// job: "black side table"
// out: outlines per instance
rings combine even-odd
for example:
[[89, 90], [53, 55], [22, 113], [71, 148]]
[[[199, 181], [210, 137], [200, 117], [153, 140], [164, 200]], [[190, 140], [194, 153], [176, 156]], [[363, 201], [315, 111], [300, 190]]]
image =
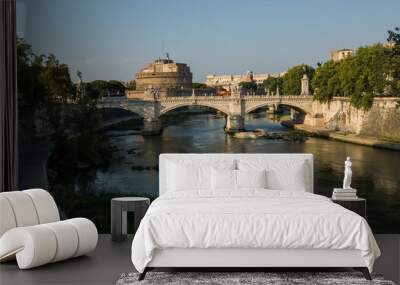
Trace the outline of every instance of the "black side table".
[[356, 213], [366, 219], [367, 218], [366, 209], [366, 199], [362, 198], [356, 198], [352, 199], [342, 199], [344, 200], [336, 199], [332, 199], [333, 202], [338, 204], [344, 207], [345, 208], [350, 210]]
[[111, 233], [113, 241], [122, 241], [126, 239], [127, 231], [127, 212], [134, 212], [134, 233], [139, 226], [141, 220], [145, 214], [150, 204], [150, 199], [142, 197], [120, 197], [118, 198], [113, 198], [111, 201]]

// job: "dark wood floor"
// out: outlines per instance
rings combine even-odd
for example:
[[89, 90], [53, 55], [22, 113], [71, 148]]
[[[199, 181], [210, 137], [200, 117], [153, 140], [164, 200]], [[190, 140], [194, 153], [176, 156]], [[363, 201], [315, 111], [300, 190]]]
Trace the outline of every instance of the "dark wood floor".
[[[0, 265], [0, 285], [19, 284], [115, 284], [119, 277], [122, 273], [135, 271], [130, 259], [130, 253], [131, 239], [125, 241], [120, 243], [115, 243], [111, 241], [110, 235], [100, 235], [97, 249], [89, 255], [73, 259], [28, 270], [19, 270], [15, 262], [4, 263]], [[375, 272], [384, 274], [385, 278], [393, 281], [396, 283], [400, 283], [400, 235], [375, 235], [382, 252], [382, 256], [375, 262]]]

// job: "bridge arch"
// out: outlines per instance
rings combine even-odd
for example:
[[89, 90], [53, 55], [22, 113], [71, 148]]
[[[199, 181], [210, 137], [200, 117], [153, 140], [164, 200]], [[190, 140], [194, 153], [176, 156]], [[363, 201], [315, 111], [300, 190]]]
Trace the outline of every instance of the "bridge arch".
[[272, 103], [269, 103], [271, 102], [265, 103], [266, 102], [253, 106], [249, 107], [251, 108], [246, 108], [245, 113], [246, 114], [248, 114], [256, 110], [261, 108], [273, 106], [276, 104]]
[[297, 111], [304, 114], [309, 114], [310, 112], [304, 108], [302, 107], [304, 106], [300, 106], [293, 104], [283, 103], [279, 103], [278, 106], [281, 106], [288, 107]]
[[143, 105], [125, 104], [121, 104], [117, 102], [102, 102], [96, 106], [100, 109], [110, 110], [113, 109], [120, 109], [125, 110], [138, 115], [143, 118], [144, 118], [144, 109]]
[[245, 110], [245, 114], [247, 114], [252, 112], [256, 110], [261, 108], [268, 107], [276, 105], [277, 107], [282, 106], [288, 107], [293, 109], [301, 113], [308, 114], [310, 114], [310, 111], [309, 111], [305, 108], [303, 106], [299, 106], [295, 104], [289, 103], [284, 103], [278, 102], [280, 103], [263, 102], [263, 103], [252, 106]]
[[171, 111], [179, 108], [193, 106], [206, 107], [219, 111], [223, 113], [227, 116], [229, 115], [229, 110], [226, 109], [220, 106], [211, 104], [203, 103], [189, 104], [191, 103], [178, 103], [180, 104], [176, 104], [169, 106], [164, 107], [160, 112], [160, 116], [167, 113]]
[[98, 109], [103, 110], [109, 111], [116, 110], [124, 110], [132, 114], [138, 115], [139, 117], [144, 118], [144, 115], [142, 110], [133, 110], [130, 108], [122, 107], [118, 107], [112, 106], [114, 107], [101, 107]]

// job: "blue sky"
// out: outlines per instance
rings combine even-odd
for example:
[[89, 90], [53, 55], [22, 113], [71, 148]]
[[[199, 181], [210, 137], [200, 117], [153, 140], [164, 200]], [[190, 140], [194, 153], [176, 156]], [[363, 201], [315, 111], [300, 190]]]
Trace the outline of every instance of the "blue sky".
[[74, 81], [76, 70], [82, 71], [85, 80], [104, 79], [128, 80], [133, 78], [137, 70], [168, 52], [175, 61], [189, 63], [194, 76], [194, 81], [203, 81], [206, 74], [236, 74], [252, 70], [257, 73], [281, 72], [296, 64], [306, 63], [314, 66], [319, 62], [327, 60], [331, 49], [356, 47], [386, 40], [388, 30], [400, 25], [400, 1], [396, 0], [374, 1], [370, 0], [309, 0], [297, 1], [239, 0], [57, 0], [17, 0], [18, 34], [26, 38], [36, 53], [54, 53], [60, 61], [69, 65]]

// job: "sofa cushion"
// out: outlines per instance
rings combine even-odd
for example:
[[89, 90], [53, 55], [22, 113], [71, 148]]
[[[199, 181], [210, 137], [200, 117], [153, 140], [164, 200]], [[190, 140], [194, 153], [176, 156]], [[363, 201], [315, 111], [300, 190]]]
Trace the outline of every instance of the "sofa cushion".
[[33, 202], [39, 219], [39, 224], [55, 222], [60, 220], [59, 212], [55, 202], [53, 198], [49, 192], [42, 189], [29, 189], [21, 192], [29, 195]]
[[16, 221], [13, 210], [9, 201], [4, 195], [0, 194], [0, 237], [6, 232], [11, 229], [16, 227], [17, 226]]
[[28, 195], [22, 191], [12, 191], [8, 192], [4, 192], [0, 194], [2, 196], [7, 199], [13, 211], [15, 221], [17, 227], [30, 226], [39, 224], [38, 215], [34, 204], [32, 200], [29, 195]]

